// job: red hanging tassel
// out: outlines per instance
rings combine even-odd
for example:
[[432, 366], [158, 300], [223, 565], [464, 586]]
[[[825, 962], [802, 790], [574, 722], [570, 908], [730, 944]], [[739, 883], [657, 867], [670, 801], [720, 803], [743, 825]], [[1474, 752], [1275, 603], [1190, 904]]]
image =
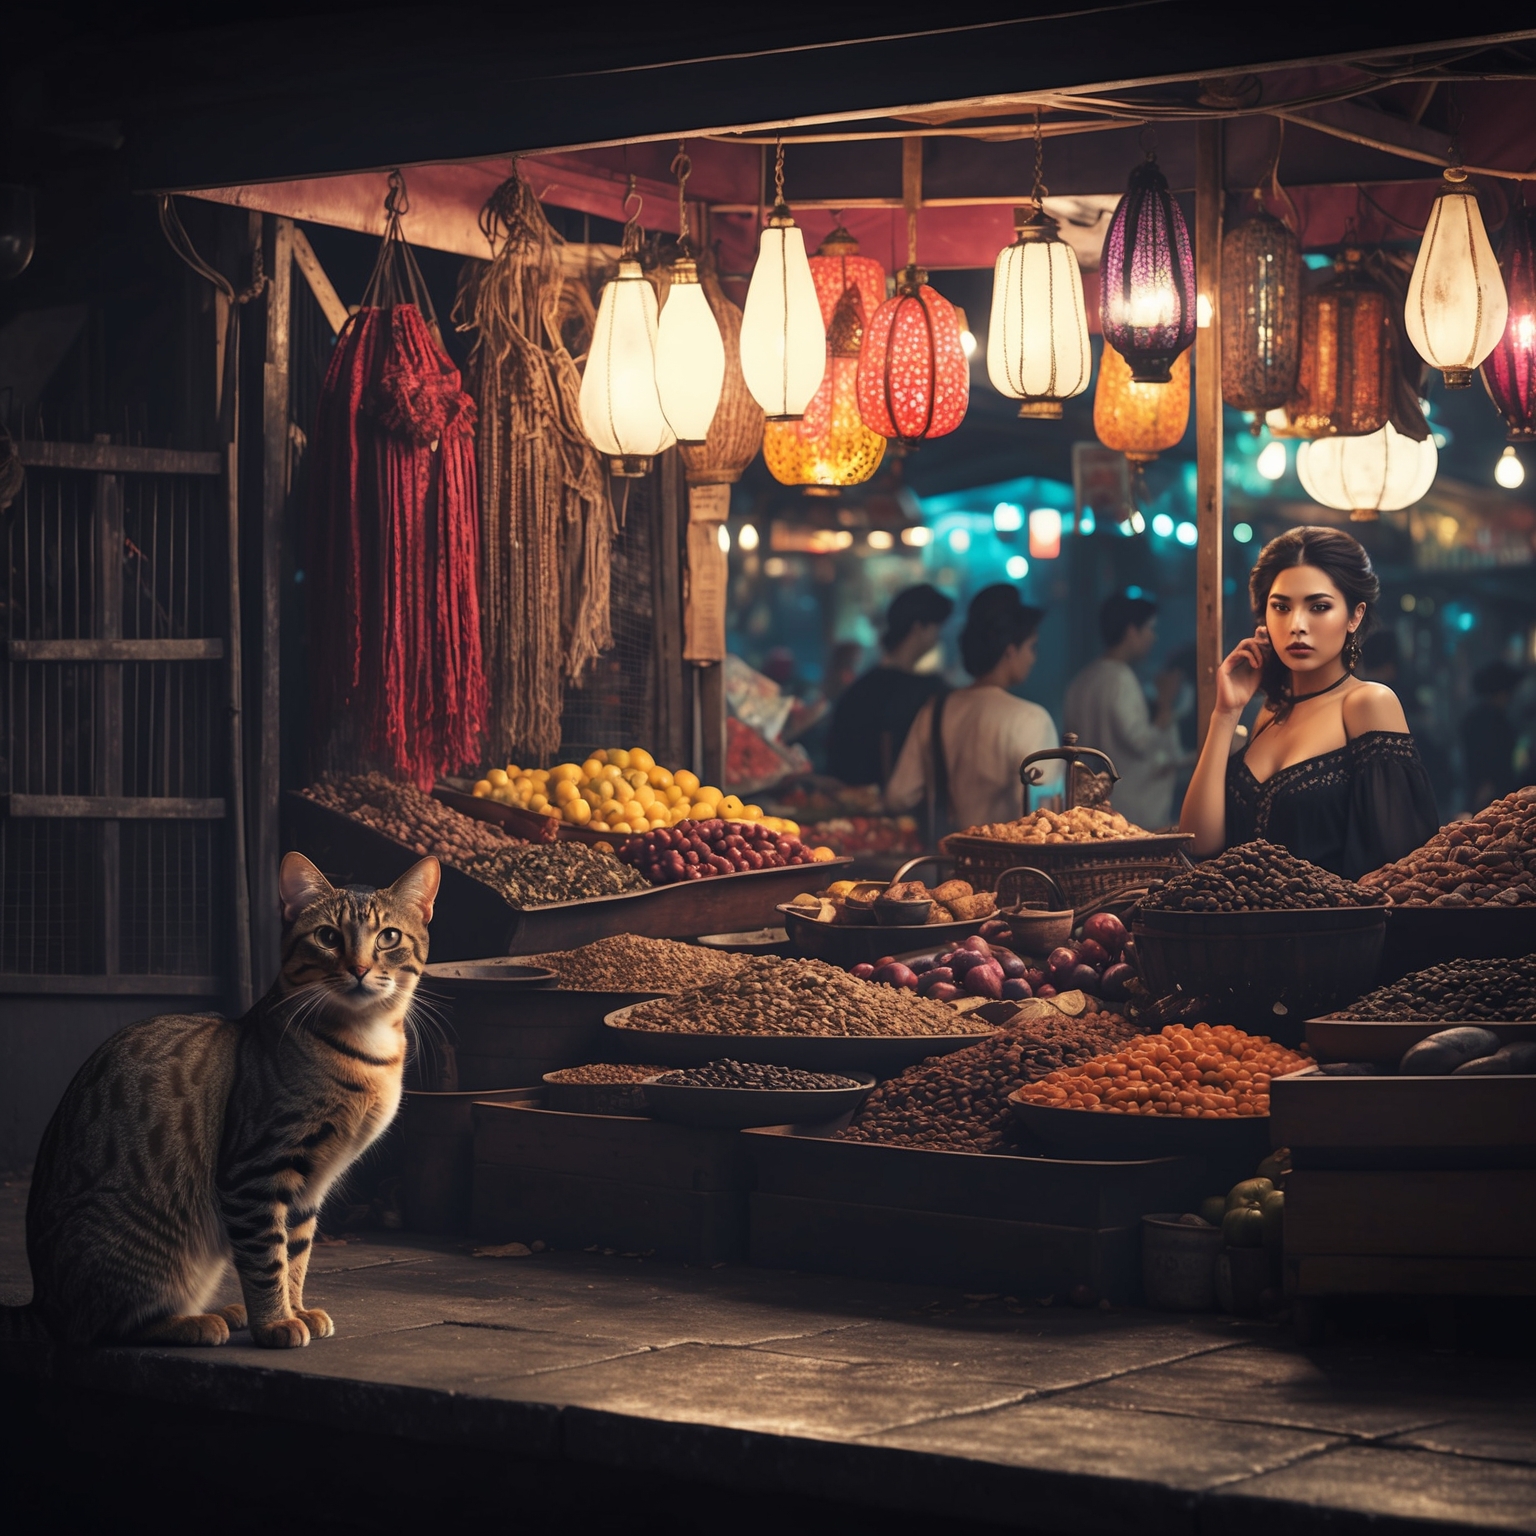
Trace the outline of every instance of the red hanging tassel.
[[487, 709], [477, 588], [479, 509], [473, 437], [476, 406], [415, 303], [361, 308], [338, 340], [319, 399], [312, 459], [312, 618], [315, 718], [320, 733], [329, 732], [344, 711], [354, 715], [360, 747], [389, 770], [427, 790], [441, 774], [477, 762]]

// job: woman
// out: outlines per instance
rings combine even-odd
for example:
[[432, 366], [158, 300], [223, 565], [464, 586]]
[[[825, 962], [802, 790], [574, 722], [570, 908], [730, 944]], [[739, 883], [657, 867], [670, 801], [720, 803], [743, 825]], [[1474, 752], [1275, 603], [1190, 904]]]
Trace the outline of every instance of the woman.
[[[1027, 754], [1059, 745], [1054, 722], [1043, 708], [1008, 691], [1022, 684], [1033, 669], [1042, 610], [1021, 603], [1016, 589], [1005, 583], [984, 588], [972, 599], [960, 640], [962, 662], [974, 681], [967, 687], [941, 696], [923, 706], [913, 721], [886, 791], [886, 806], [893, 812], [909, 811], [927, 799], [935, 836], [942, 823], [958, 828], [1018, 818], [1024, 802], [1018, 767]], [[941, 751], [934, 751], [934, 715], [938, 714]]]
[[[1265, 545], [1250, 577], [1250, 598], [1258, 628], [1225, 659], [1217, 675], [1216, 702], [1200, 758], [1184, 801], [1180, 826], [1195, 836], [1194, 853], [1202, 858], [1256, 837], [1283, 845], [1297, 856], [1351, 879], [1399, 858], [1424, 843], [1439, 825], [1432, 791], [1398, 699], [1389, 687], [1354, 676], [1381, 590], [1366, 550], [1345, 532], [1322, 527], [1297, 527]], [[1236, 756], [1230, 750], [1241, 713], [1261, 686], [1267, 698], [1248, 746]]]

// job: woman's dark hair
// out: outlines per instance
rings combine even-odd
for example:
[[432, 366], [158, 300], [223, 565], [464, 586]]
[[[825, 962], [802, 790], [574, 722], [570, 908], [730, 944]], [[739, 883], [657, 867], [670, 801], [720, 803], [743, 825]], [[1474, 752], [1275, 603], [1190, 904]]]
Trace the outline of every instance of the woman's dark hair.
[[889, 654], [904, 642], [913, 629], [920, 624], [943, 625], [953, 612], [955, 601], [930, 584], [924, 583], [904, 589], [893, 598], [887, 613], [887, 627], [881, 641], [882, 649]]
[[1015, 587], [1005, 582], [982, 588], [971, 601], [959, 642], [963, 666], [972, 677], [983, 676], [994, 668], [1008, 648], [1022, 644], [1037, 632], [1044, 617], [1044, 610], [1022, 603]]
[[[1322, 570], [1343, 597], [1351, 612], [1363, 602], [1366, 612], [1342, 654], [1346, 669], [1352, 672], [1357, 664], [1364, 639], [1374, 626], [1381, 587], [1366, 550], [1356, 539], [1341, 530], [1319, 526], [1298, 526], [1270, 541], [1261, 551], [1249, 579], [1250, 600], [1256, 624], [1264, 625], [1271, 588], [1282, 570], [1307, 565]], [[1272, 709], [1282, 713], [1290, 706], [1290, 671], [1272, 650], [1261, 671], [1261, 686]]]
[[1129, 628], [1142, 629], [1158, 612], [1158, 604], [1149, 598], [1129, 596], [1125, 593], [1116, 593], [1105, 599], [1099, 610], [1098, 621], [1102, 640], [1106, 648], [1114, 648], [1124, 640]]

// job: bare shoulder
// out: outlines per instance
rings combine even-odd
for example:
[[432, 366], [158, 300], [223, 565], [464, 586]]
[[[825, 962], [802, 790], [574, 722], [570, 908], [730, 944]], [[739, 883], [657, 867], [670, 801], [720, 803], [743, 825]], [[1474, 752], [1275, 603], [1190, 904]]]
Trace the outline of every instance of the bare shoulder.
[[1408, 734], [1408, 726], [1402, 706], [1393, 690], [1382, 683], [1360, 682], [1345, 694], [1342, 703], [1342, 714], [1347, 734], [1352, 738], [1374, 731]]

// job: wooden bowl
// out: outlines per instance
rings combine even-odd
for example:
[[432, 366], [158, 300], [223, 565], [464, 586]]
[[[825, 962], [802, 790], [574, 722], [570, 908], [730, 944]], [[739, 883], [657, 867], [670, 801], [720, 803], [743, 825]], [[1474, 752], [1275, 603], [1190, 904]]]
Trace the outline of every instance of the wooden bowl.
[[1043, 956], [1070, 939], [1075, 922], [1075, 911], [1070, 908], [1056, 912], [1028, 905], [998, 912], [997, 916], [1008, 924], [1014, 948], [1025, 954]]
[[882, 896], [876, 899], [873, 908], [875, 921], [878, 925], [892, 927], [910, 927], [924, 924], [932, 903], [930, 899], [900, 900]]

